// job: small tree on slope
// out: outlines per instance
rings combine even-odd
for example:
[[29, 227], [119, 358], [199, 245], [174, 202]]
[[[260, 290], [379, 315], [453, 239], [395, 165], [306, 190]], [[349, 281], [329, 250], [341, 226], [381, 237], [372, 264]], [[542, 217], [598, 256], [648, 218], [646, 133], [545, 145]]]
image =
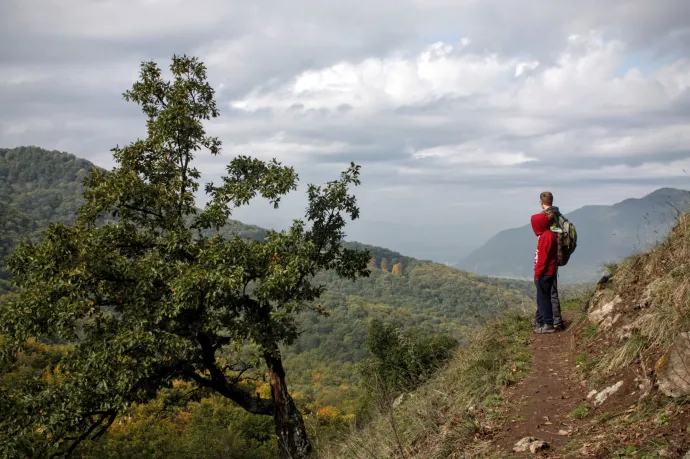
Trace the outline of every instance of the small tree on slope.
[[[35, 381], [20, 394], [4, 394], [2, 428], [5, 437], [0, 446], [8, 457], [20, 452], [34, 456], [69, 453], [82, 441], [100, 436], [129, 405], [153, 399], [159, 389], [180, 378], [227, 397], [251, 413], [273, 416], [282, 457], [303, 458], [312, 450], [301, 415], [288, 391], [279, 346], [297, 337], [295, 316], [322, 293], [322, 287], [311, 283], [314, 275], [320, 270], [332, 270], [349, 279], [367, 275], [369, 253], [352, 251], [341, 246], [346, 218], [358, 219], [359, 210], [348, 186], [359, 184], [359, 167], [353, 164], [338, 179], [322, 187], [309, 185], [306, 221], [296, 220], [288, 231], [272, 232], [261, 242], [209, 235], [225, 224], [232, 210], [260, 195], [277, 207], [281, 197], [297, 187], [297, 176], [292, 168], [243, 156], [231, 160], [220, 185], [208, 184], [205, 190], [210, 200], [203, 211], [196, 210], [194, 199], [200, 173], [191, 165], [196, 153], [203, 148], [217, 156], [221, 141], [206, 134], [202, 122], [218, 116], [212, 89], [206, 80], [205, 66], [194, 58], [174, 56], [170, 69], [174, 79], [166, 82], [155, 62], [142, 63], [140, 78], [123, 97], [140, 105], [147, 117], [148, 138], [113, 150], [117, 167], [109, 172], [96, 170], [85, 180], [85, 203], [74, 226], [52, 225], [39, 245], [21, 245], [9, 262], [20, 297], [0, 308], [0, 327], [6, 336], [3, 357], [7, 361], [21, 357], [22, 347], [30, 338], [49, 337], [73, 344], [73, 349], [50, 372], [50, 383]], [[249, 345], [266, 367], [271, 387], [272, 399], [261, 399], [240, 382], [249, 365], [226, 359], [231, 349], [246, 349]]]

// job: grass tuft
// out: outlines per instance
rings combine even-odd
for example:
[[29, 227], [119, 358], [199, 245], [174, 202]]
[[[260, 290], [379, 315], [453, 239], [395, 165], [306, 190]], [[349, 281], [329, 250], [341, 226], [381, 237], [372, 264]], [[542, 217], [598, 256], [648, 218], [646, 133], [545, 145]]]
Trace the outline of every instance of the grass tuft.
[[[608, 374], [619, 372], [639, 357], [647, 355], [662, 355], [671, 347], [677, 335], [690, 329], [690, 214], [684, 214], [679, 216], [676, 224], [665, 241], [649, 252], [633, 255], [617, 265], [607, 288], [614, 295], [620, 296], [629, 309], [627, 313], [628, 322], [632, 332], [629, 337], [618, 341], [617, 345], [612, 346], [597, 365], [596, 370]], [[594, 328], [586, 327], [583, 334], [586, 338], [595, 336]]]
[[574, 409], [570, 414], [570, 416], [574, 419], [584, 419], [589, 413], [589, 407], [585, 404], [583, 404]]

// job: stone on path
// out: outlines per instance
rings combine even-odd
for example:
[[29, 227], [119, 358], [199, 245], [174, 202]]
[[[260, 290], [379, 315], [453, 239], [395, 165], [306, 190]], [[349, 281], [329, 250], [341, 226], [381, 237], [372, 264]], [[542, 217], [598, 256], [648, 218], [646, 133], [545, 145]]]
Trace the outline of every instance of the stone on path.
[[543, 449], [547, 449], [548, 445], [546, 442], [535, 437], [524, 437], [516, 443], [512, 450], [515, 452], [525, 452], [529, 451], [532, 453], [536, 453]]

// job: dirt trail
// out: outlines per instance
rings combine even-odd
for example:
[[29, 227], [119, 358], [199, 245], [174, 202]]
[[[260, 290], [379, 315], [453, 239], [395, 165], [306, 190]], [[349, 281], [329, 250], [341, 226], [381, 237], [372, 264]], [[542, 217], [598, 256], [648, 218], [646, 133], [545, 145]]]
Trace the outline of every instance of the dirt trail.
[[[498, 438], [498, 444], [507, 457], [521, 457], [518, 453], [513, 453], [512, 449], [516, 442], [525, 437], [536, 437], [547, 442], [550, 448], [542, 453], [544, 457], [557, 458], [569, 441], [569, 436], [575, 429], [575, 419], [570, 417], [570, 413], [585, 401], [584, 390], [579, 379], [573, 372], [575, 367], [571, 353], [571, 330], [560, 332], [533, 336], [530, 345], [533, 355], [532, 370], [529, 376], [514, 386], [506, 390], [504, 398], [510, 407], [508, 411], [502, 434]], [[535, 457], [529, 451], [524, 457]]]

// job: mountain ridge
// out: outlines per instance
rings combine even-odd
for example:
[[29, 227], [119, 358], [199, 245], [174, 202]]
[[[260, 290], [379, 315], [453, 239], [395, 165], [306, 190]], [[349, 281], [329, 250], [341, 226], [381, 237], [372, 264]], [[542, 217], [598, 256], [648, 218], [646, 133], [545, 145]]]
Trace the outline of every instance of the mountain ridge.
[[[587, 205], [564, 214], [578, 229], [578, 247], [567, 265], [561, 269], [559, 275], [564, 283], [593, 282], [603, 273], [605, 264], [618, 261], [632, 254], [652, 247], [667, 235], [678, 214], [690, 209], [690, 191], [675, 188], [663, 187], [638, 198], [628, 198], [612, 205]], [[457, 268], [487, 275], [529, 280], [532, 276], [532, 266], [535, 238], [530, 225], [526, 224], [520, 227], [507, 229], [499, 232], [457, 264]]]

